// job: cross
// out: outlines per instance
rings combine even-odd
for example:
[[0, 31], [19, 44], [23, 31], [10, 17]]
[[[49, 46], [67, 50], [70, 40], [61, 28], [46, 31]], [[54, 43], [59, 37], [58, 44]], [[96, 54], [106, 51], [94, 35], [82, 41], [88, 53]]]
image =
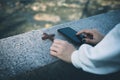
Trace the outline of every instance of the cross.
[[50, 39], [52, 42], [54, 39], [55, 34], [51, 34], [43, 33], [42, 41], [43, 40]]

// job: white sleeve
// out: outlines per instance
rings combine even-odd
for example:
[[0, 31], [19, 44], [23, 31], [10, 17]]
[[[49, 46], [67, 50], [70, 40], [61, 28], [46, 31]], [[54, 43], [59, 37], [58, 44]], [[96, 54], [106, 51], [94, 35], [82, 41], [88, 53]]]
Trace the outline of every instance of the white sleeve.
[[96, 74], [107, 74], [118, 71], [120, 70], [120, 24], [119, 24], [114, 28], [105, 36], [103, 40], [94, 47], [91, 46], [87, 44], [83, 44], [79, 49], [79, 50], [74, 51], [71, 57], [72, 64], [76, 67], [79, 68], [83, 69], [84, 71]]

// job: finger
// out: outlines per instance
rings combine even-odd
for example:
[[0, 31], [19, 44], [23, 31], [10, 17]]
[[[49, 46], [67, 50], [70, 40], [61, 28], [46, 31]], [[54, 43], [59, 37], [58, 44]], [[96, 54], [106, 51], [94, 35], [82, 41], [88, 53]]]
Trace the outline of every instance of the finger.
[[54, 43], [59, 44], [63, 43], [64, 41], [65, 40], [56, 39], [55, 38]]
[[75, 35], [78, 35], [82, 33], [92, 34], [92, 30], [88, 29], [84, 29], [86, 30], [82, 30], [76, 33], [78, 34]]
[[52, 56], [57, 56], [57, 52], [51, 50], [50, 53]]
[[96, 29], [97, 28], [93, 29], [94, 33], [97, 33], [102, 34]]
[[68, 42], [64, 40], [55, 40], [54, 44], [60, 45], [58, 46], [61, 47], [67, 44], [68, 44]]
[[94, 40], [93, 39], [85, 38], [85, 43], [92, 44], [94, 44]]
[[85, 32], [85, 30], [82, 30], [78, 32], [75, 34], [78, 35]]
[[57, 52], [59, 51], [59, 48], [54, 46], [52, 46], [51, 45], [50, 50]]
[[59, 44], [54, 43], [54, 45], [53, 43], [51, 47], [61, 48], [62, 46], [63, 45]]

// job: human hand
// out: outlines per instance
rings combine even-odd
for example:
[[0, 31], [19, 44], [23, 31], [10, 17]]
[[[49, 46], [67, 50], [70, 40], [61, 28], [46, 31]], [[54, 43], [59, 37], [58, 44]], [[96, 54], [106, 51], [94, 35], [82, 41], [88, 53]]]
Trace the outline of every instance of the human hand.
[[[104, 37], [102, 34], [95, 29], [85, 29], [87, 30], [82, 30], [77, 33], [76, 35], [79, 35], [83, 33], [85, 34], [85, 38], [82, 40], [86, 41], [84, 42], [92, 45], [95, 45], [103, 39]], [[91, 39], [91, 37], [92, 37], [92, 38]]]
[[58, 58], [63, 60], [64, 61], [71, 63], [71, 54], [74, 53], [72, 52], [76, 50], [74, 46], [66, 41], [55, 39], [51, 47], [50, 48], [50, 54], [56, 57], [58, 57]]

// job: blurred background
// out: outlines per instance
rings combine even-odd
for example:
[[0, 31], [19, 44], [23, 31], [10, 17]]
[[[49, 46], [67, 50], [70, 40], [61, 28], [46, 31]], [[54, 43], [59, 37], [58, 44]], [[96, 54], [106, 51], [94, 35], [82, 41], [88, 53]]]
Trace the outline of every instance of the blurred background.
[[75, 20], [80, 20], [78, 19], [84, 18], [95, 15], [103, 13], [114, 10], [116, 10], [120, 9], [120, 0], [0, 0], [0, 39], [3, 38], [15, 35], [33, 30], [44, 28], [48, 28], [53, 26], [59, 24]]

